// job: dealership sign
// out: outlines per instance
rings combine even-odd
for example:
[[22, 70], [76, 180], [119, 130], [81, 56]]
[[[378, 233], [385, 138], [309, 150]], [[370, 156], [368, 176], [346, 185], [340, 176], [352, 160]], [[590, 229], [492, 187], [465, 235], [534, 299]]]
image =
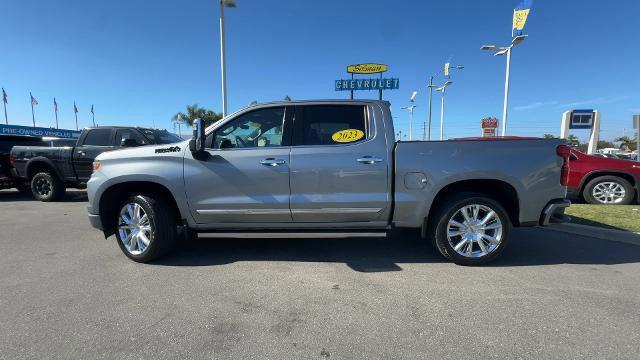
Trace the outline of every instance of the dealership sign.
[[575, 110], [571, 111], [569, 129], [592, 129], [593, 127], [594, 113], [594, 109], [582, 109], [580, 110]]
[[365, 90], [384, 90], [399, 89], [399, 78], [373, 78], [371, 79], [349, 79], [335, 80], [335, 90], [338, 91]]
[[76, 139], [80, 137], [80, 132], [71, 130], [49, 128], [33, 127], [13, 125], [0, 125], [0, 135], [34, 136], [35, 137], [50, 137], [63, 138]]
[[482, 136], [485, 137], [492, 137], [496, 136], [496, 130], [498, 127], [498, 119], [494, 117], [486, 117], [488, 118], [484, 118], [481, 120]]
[[378, 64], [371, 63], [367, 64], [360, 64], [350, 65], [346, 68], [348, 73], [357, 74], [367, 74], [382, 73], [388, 71], [388, 66], [384, 64]]

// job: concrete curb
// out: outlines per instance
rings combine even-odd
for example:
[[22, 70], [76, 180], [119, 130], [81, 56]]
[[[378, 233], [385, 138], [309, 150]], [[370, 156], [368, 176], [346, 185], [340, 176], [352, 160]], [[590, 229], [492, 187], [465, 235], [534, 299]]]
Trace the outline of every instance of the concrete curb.
[[628, 231], [603, 228], [585, 225], [568, 223], [557, 224], [544, 228], [545, 229], [583, 236], [624, 243], [636, 245], [640, 246], [640, 233], [637, 233]]

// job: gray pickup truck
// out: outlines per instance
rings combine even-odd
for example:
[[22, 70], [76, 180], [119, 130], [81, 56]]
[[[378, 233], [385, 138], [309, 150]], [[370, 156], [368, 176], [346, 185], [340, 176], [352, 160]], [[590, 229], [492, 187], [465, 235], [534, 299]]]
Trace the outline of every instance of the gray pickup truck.
[[447, 259], [462, 265], [481, 265], [498, 257], [508, 243], [512, 226], [537, 226], [565, 220], [564, 210], [570, 203], [565, 200], [569, 150], [562, 140], [527, 139], [434, 141], [396, 142], [389, 102], [368, 100], [292, 101], [257, 105], [238, 111], [204, 130], [198, 120], [192, 140], [170, 145], [142, 147], [100, 154], [95, 160], [93, 174], [87, 185], [89, 219], [93, 226], [104, 231], [105, 237], [115, 234], [123, 253], [134, 261], [146, 262], [165, 254], [181, 241], [206, 232], [226, 236], [269, 233], [276, 237], [294, 233], [298, 236], [383, 236], [394, 228], [420, 229], [422, 236], [431, 239], [437, 250]]

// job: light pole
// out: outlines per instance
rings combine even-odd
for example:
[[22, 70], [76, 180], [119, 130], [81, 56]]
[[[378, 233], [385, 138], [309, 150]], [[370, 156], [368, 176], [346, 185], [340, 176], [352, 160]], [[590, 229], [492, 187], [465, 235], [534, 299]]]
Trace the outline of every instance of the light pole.
[[402, 109], [407, 109], [409, 112], [409, 141], [412, 141], [412, 136], [413, 116], [413, 110], [415, 109], [416, 105], [414, 105], [414, 101], [418, 91], [414, 91], [410, 98], [410, 103], [412, 104], [406, 107], [402, 107]]
[[512, 48], [524, 41], [527, 37], [527, 35], [520, 35], [513, 38], [510, 46], [504, 47], [498, 47], [494, 45], [484, 45], [480, 48], [483, 50], [496, 51], [493, 56], [501, 56], [506, 54], [507, 58], [505, 82], [504, 99], [503, 109], [502, 126], [501, 136], [506, 136], [506, 130], [508, 110], [509, 85], [510, 81], [510, 74], [511, 52]]
[[220, 0], [220, 35], [221, 57], [221, 71], [222, 93], [222, 110], [223, 118], [227, 114], [226, 73], [226, 63], [225, 44], [224, 21], [224, 7], [235, 8], [236, 6], [235, 0]]
[[[444, 99], [445, 89], [454, 82], [448, 79], [445, 83], [440, 86], [438, 85], [429, 85], [429, 91], [434, 89], [442, 93], [442, 101], [440, 105], [440, 140], [444, 140]], [[428, 139], [431, 140], [431, 111], [429, 111], [429, 135]], [[431, 99], [429, 99], [429, 108], [431, 108]]]
[[[434, 76], [430, 76], [428, 88], [429, 88], [429, 102], [427, 127], [428, 131], [424, 131], [424, 123], [423, 124], [423, 131], [424, 133], [423, 140], [431, 141], [431, 136], [432, 102], [432, 94], [434, 88], [439, 88], [440, 86], [433, 84], [433, 80]], [[449, 70], [453, 69], [460, 70], [464, 69], [464, 66], [460, 65], [456, 65], [452, 67], [450, 65], [448, 68]], [[445, 76], [449, 76], [447, 73]]]

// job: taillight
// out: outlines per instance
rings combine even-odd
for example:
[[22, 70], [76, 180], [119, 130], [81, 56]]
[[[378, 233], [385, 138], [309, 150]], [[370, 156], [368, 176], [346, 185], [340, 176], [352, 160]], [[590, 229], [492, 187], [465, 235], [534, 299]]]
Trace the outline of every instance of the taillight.
[[16, 164], [15, 157], [11, 154], [9, 154], [9, 163], [13, 166], [15, 167], [15, 162]]
[[571, 150], [569, 146], [563, 145], [559, 145], [556, 149], [557, 155], [563, 158], [563, 164], [561, 170], [561, 176], [560, 181], [561, 185], [568, 186], [570, 165], [569, 161], [571, 154]]

